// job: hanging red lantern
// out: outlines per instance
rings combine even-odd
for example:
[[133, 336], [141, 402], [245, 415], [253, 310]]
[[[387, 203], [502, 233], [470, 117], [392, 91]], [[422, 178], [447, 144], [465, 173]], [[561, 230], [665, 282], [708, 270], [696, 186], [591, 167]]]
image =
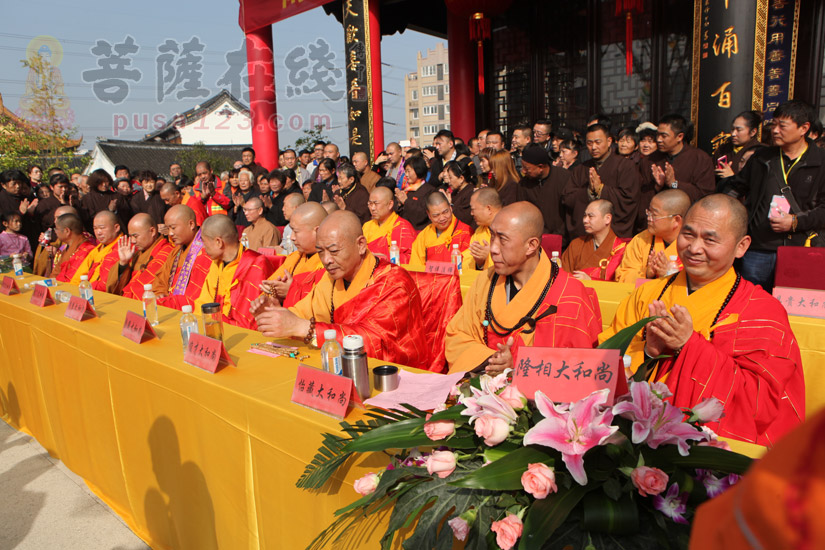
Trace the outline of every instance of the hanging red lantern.
[[644, 12], [643, 0], [616, 0], [616, 16], [624, 16], [625, 20], [626, 59], [626, 75], [631, 75], [633, 71], [633, 21], [632, 14], [634, 10], [640, 13]]

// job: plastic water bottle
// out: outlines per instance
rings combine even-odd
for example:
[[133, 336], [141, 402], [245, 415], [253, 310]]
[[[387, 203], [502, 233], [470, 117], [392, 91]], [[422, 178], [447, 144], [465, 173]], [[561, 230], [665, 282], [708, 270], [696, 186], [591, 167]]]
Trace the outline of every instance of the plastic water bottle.
[[189, 339], [191, 334], [199, 334], [199, 327], [197, 318], [192, 314], [193, 308], [189, 305], [185, 305], [181, 307], [183, 314], [180, 320], [180, 328], [183, 347], [184, 351], [188, 348]]
[[147, 283], [144, 287], [144, 293], [142, 297], [144, 317], [147, 319], [151, 326], [156, 326], [159, 324], [157, 307], [157, 300], [155, 295], [152, 291], [152, 285]]
[[337, 375], [342, 375], [343, 371], [342, 362], [343, 351], [336, 339], [336, 331], [332, 329], [324, 331], [323, 335], [325, 341], [321, 349], [322, 363], [323, 369], [328, 372], [331, 372]]
[[15, 277], [23, 277], [23, 262], [21, 254], [14, 254], [12, 262]]
[[390, 262], [396, 265], [400, 265], [400, 249], [397, 243], [397, 241], [393, 240], [390, 245], [389, 250]]
[[560, 268], [561, 268], [561, 264], [560, 260], [559, 253], [558, 251], [552, 251], [551, 254], [551, 263], [555, 264]]
[[671, 255], [669, 258], [669, 262], [667, 268], [666, 277], [674, 274], [679, 273], [680, 270], [677, 261], [677, 256]]
[[632, 365], [632, 359], [630, 355], [623, 355], [623, 364], [624, 372], [627, 379], [633, 376], [633, 373], [631, 369]]
[[452, 246], [451, 259], [452, 263], [456, 266], [456, 270], [458, 274], [462, 274], [462, 255], [459, 249], [459, 244], [453, 244]]
[[240, 242], [243, 247], [248, 249], [249, 247], [249, 240], [248, 236], [244, 233], [241, 238]]
[[80, 297], [86, 300], [94, 308], [94, 295], [92, 287], [88, 280], [88, 275], [83, 275], [80, 277], [81, 281], [78, 287], [79, 291]]

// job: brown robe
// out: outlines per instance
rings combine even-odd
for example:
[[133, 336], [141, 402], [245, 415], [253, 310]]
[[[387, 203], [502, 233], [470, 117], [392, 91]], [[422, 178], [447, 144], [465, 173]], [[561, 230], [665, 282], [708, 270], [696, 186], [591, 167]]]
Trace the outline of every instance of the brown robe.
[[360, 176], [360, 183], [367, 191], [371, 193], [377, 183], [382, 177], [374, 171], [368, 168]]
[[371, 219], [371, 215], [367, 204], [369, 200], [370, 192], [360, 183], [357, 182], [348, 188], [339, 190], [336, 194], [340, 194], [343, 198], [346, 206], [346, 210], [355, 214], [359, 219], [362, 225]]
[[279, 231], [276, 226], [263, 217], [261, 217], [253, 224], [246, 227], [243, 233], [248, 239], [249, 243], [248, 248], [257, 252], [259, 248], [266, 248], [273, 247], [279, 244], [281, 239]]
[[544, 233], [562, 235], [563, 242], [567, 242], [564, 207], [562, 199], [564, 190], [570, 179], [570, 171], [557, 167], [551, 166], [548, 176], [542, 180], [526, 177], [521, 180], [518, 187], [518, 200], [533, 203], [541, 212], [545, 223]]
[[571, 274], [576, 271], [600, 267], [600, 261], [604, 259], [608, 260], [612, 257], [614, 244], [617, 237], [612, 229], [598, 248], [594, 250], [593, 235], [587, 235], [574, 239], [563, 253], [561, 257], [562, 269]]

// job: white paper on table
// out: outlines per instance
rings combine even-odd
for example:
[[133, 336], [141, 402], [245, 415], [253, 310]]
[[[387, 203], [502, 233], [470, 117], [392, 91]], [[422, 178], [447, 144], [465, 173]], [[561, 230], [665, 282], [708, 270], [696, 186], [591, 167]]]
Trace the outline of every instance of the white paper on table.
[[407, 403], [421, 410], [431, 410], [445, 402], [451, 389], [466, 373], [462, 372], [451, 374], [425, 373], [413, 373], [400, 369], [399, 376], [399, 385], [395, 390], [382, 393], [365, 401], [366, 405], [388, 409], [407, 410], [400, 404]]

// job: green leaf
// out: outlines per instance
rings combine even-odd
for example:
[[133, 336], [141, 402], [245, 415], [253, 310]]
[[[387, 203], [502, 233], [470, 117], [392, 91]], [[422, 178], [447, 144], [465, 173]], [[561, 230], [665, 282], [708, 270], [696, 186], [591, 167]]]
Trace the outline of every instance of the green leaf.
[[655, 450], [651, 449], [645, 451], [646, 463], [664, 470], [674, 467], [695, 468], [707, 469], [725, 473], [734, 473], [743, 475], [754, 461], [750, 458], [740, 454], [715, 447], [694, 445], [690, 449], [689, 455], [685, 457], [679, 454], [677, 445], [668, 445]]
[[501, 490], [522, 490], [521, 476], [527, 468], [529, 463], [544, 463], [552, 466], [560, 455], [551, 449], [535, 446], [522, 447], [460, 479], [450, 482], [452, 486], [476, 489]]
[[583, 516], [581, 528], [585, 530], [620, 535], [626, 535], [638, 532], [639, 528], [639, 522], [638, 507], [630, 495], [626, 495], [619, 501], [614, 500], [598, 492], [591, 492], [583, 500]]
[[458, 404], [443, 411], [433, 414], [429, 421], [450, 420], [454, 420], [462, 418], [461, 412], [466, 409], [466, 405], [462, 405]]
[[550, 538], [559, 526], [563, 524], [571, 512], [591, 488], [574, 483], [569, 490], [562, 490], [541, 500], [536, 500], [529, 510], [525, 519], [522, 537], [519, 542], [519, 550], [529, 550], [541, 548]]
[[522, 446], [509, 441], [505, 441], [498, 445], [493, 447], [487, 447], [484, 449], [483, 456], [487, 462], [493, 462], [511, 453]]
[[344, 447], [344, 451], [353, 452], [381, 451], [393, 448], [408, 448], [423, 445], [434, 444], [422, 431], [424, 418], [416, 418], [387, 424], [363, 434], [350, 442]]
[[611, 477], [604, 482], [603, 486], [603, 490], [606, 496], [607, 496], [614, 501], [619, 501], [622, 495], [622, 491], [620, 482], [615, 478]]
[[598, 349], [619, 349], [620, 355], [624, 355], [628, 346], [637, 333], [649, 322], [659, 318], [656, 316], [652, 316], [641, 320], [632, 325], [621, 330], [598, 346]]
[[318, 489], [322, 487], [342, 464], [348, 459], [351, 453], [344, 451], [344, 446], [350, 440], [328, 433], [324, 433], [322, 445], [311, 462], [306, 467], [302, 475], [296, 483], [297, 488], [314, 489]]
[[632, 377], [633, 382], [642, 382], [646, 380], [650, 371], [651, 367], [660, 361], [660, 360], [665, 359], [672, 357], [671, 355], [661, 355], [649, 358], [641, 364]]

